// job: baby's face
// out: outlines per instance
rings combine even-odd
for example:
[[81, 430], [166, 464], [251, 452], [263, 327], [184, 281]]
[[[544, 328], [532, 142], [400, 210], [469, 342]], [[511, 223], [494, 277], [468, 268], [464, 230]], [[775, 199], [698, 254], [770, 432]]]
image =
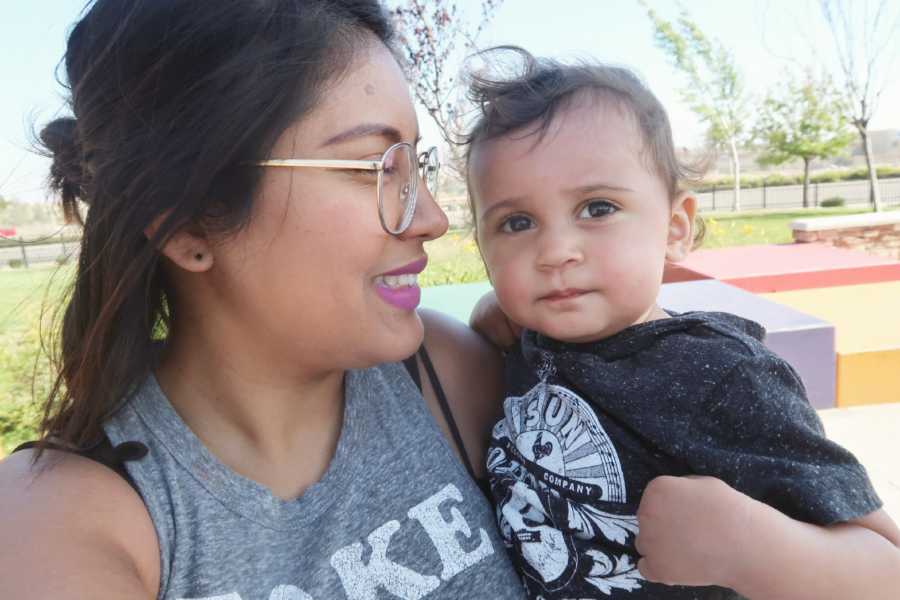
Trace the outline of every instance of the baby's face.
[[664, 315], [656, 306], [665, 261], [674, 237], [692, 234], [672, 225], [673, 205], [680, 211], [681, 199], [672, 204], [663, 180], [649, 170], [642, 155], [642, 140], [636, 124], [625, 110], [587, 99], [559, 112], [544, 138], [535, 145], [537, 137], [518, 132], [476, 145], [470, 160], [470, 185], [476, 214], [478, 242], [500, 304], [511, 320], [556, 339], [577, 342], [592, 341], [609, 336], [629, 326]]

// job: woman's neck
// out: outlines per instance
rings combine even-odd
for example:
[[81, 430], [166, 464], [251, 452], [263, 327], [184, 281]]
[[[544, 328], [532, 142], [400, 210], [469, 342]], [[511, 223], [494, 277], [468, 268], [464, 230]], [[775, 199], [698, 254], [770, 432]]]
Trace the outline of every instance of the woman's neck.
[[177, 412], [208, 449], [223, 463], [237, 472], [264, 485], [283, 498], [294, 497], [322, 477], [334, 453], [340, 434], [343, 416], [343, 371], [308, 375], [263, 367], [249, 345], [224, 353], [221, 344], [204, 344], [202, 335], [176, 336], [170, 340], [156, 373], [163, 390]]

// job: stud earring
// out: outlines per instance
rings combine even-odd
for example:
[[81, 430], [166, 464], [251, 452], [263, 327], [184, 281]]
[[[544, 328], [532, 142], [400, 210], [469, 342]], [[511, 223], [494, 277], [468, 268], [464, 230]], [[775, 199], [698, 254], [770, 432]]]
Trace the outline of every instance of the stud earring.
[[199, 261], [203, 260], [204, 255], [201, 253], [197, 253], [195, 254], [195, 258], [198, 262]]

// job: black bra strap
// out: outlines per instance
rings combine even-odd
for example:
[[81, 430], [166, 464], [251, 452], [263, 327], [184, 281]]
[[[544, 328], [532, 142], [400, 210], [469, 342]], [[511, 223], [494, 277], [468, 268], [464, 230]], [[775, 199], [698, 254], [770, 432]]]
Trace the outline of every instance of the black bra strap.
[[472, 479], [478, 481], [471, 463], [456, 422], [437, 374], [429, 355], [424, 345], [422, 345], [417, 354], [421, 358], [431, 385], [434, 391], [443, 415], [452, 435], [454, 441], [461, 454], [465, 468]]
[[414, 383], [421, 393], [422, 391], [422, 384], [415, 353], [407, 359], [403, 360], [403, 364]]
[[[72, 453], [95, 461], [104, 465], [113, 470], [123, 478], [136, 492], [140, 493], [135, 483], [127, 471], [124, 463], [128, 461], [139, 460], [147, 454], [148, 450], [144, 444], [136, 441], [127, 441], [113, 447], [108, 437], [104, 434], [102, 440], [91, 448], [85, 449], [76, 449], [50, 441], [45, 442], [44, 446], [49, 449]], [[13, 452], [38, 447], [38, 441], [31, 441], [22, 444], [15, 448]]]

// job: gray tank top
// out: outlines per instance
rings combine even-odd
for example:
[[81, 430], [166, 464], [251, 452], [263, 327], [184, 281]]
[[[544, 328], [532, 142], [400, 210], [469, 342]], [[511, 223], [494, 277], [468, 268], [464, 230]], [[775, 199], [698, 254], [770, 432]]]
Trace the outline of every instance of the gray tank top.
[[129, 440], [141, 441], [150, 450], [143, 459], [125, 463], [154, 523], [160, 546], [161, 572], [159, 599], [256, 600], [525, 598], [524, 591], [497, 534], [492, 509], [457, 459], [402, 365], [392, 364], [346, 373], [344, 421], [335, 454], [323, 478], [294, 501], [282, 501], [263, 486], [239, 475], [218, 461], [181, 420], [151, 374], [104, 427], [113, 446]]

